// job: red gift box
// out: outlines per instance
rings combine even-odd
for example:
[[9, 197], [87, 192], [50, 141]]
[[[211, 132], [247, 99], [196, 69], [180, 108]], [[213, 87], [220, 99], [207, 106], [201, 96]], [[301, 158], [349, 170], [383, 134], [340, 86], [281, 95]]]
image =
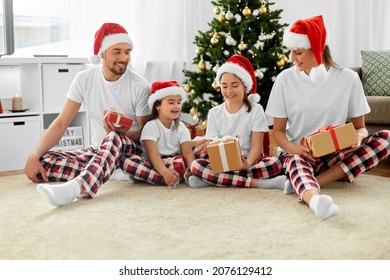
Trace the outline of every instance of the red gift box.
[[124, 127], [128, 129], [132, 126], [133, 120], [130, 118], [123, 115], [116, 111], [109, 110], [105, 110], [104, 112], [104, 116], [107, 120], [109, 122], [113, 124], [114, 126], [119, 127]]
[[179, 174], [180, 178], [184, 178], [185, 170], [186, 170], [185, 163], [183, 155], [176, 155], [178, 156], [163, 158], [164, 165], [168, 168], [168, 169], [177, 171]]

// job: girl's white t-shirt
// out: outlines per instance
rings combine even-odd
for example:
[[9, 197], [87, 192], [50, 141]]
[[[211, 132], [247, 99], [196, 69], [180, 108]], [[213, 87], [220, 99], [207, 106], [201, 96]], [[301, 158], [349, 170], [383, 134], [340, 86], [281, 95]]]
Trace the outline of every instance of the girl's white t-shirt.
[[244, 104], [239, 111], [235, 113], [229, 113], [226, 109], [225, 102], [209, 110], [207, 122], [206, 136], [211, 137], [238, 136], [242, 154], [245, 156], [248, 155], [251, 147], [251, 140], [252, 132], [268, 132], [269, 130], [263, 109], [260, 104], [252, 103], [252, 108], [251, 112], [247, 112], [247, 108]]
[[180, 154], [180, 145], [185, 142], [191, 141], [190, 133], [188, 129], [183, 122], [180, 121], [178, 127], [174, 129], [165, 127], [158, 118], [148, 121], [142, 129], [140, 140], [141, 140], [141, 146], [143, 153], [143, 157], [149, 158], [146, 151], [143, 140], [151, 140], [156, 142], [161, 156], [174, 156]]

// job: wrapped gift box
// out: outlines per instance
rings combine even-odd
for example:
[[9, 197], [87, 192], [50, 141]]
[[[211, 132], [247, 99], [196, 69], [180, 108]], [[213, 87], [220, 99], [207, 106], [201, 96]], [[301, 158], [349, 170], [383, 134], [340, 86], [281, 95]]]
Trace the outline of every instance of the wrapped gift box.
[[305, 138], [305, 142], [306, 146], [310, 149], [313, 157], [319, 157], [333, 153], [343, 149], [348, 148], [358, 143], [358, 139], [354, 127], [352, 123], [347, 124], [334, 127], [329, 126], [321, 129], [317, 132]]
[[188, 128], [190, 132], [191, 139], [193, 139], [197, 136], [204, 136], [205, 134], [205, 129], [203, 127], [199, 126], [195, 127], [188, 127]]
[[117, 127], [124, 127], [128, 129], [132, 126], [133, 120], [130, 118], [123, 115], [118, 112], [109, 110], [105, 110], [104, 113], [105, 118], [107, 118], [107, 121], [113, 124]]
[[215, 140], [211, 142], [207, 145], [207, 149], [210, 162], [213, 173], [217, 173], [231, 171], [235, 171], [240, 169], [242, 164], [241, 153], [239, 143], [237, 138], [232, 137], [225, 140], [226, 139]]

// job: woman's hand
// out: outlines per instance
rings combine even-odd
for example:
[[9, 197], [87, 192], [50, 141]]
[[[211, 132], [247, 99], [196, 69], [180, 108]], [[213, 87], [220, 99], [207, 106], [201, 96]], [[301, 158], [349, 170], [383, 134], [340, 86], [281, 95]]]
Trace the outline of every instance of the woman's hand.
[[299, 144], [291, 144], [288, 149], [287, 152], [291, 154], [296, 154], [302, 156], [307, 159], [311, 162], [313, 163], [317, 161], [311, 156], [310, 149], [304, 144], [305, 138], [306, 137], [302, 137], [299, 142]]

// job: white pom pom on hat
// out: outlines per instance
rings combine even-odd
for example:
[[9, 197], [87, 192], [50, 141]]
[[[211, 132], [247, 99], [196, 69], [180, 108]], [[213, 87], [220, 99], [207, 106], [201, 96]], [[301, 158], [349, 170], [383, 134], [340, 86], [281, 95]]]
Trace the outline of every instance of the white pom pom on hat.
[[96, 31], [95, 36], [94, 45], [93, 49], [94, 53], [89, 59], [91, 63], [95, 64], [99, 64], [101, 60], [99, 54], [103, 53], [106, 50], [113, 45], [120, 43], [128, 43], [133, 50], [133, 43], [124, 27], [116, 23], [105, 23]]
[[311, 69], [310, 74], [311, 79], [317, 82], [322, 81], [326, 78], [327, 74], [326, 69], [323, 64], [322, 57], [325, 47], [329, 40], [329, 38], [323, 19], [322, 15], [309, 18], [297, 20], [291, 27], [289, 30], [284, 33], [283, 40], [284, 45], [290, 48], [296, 48], [311, 49], [316, 59], [318, 66]]
[[150, 109], [152, 109], [155, 102], [164, 98], [168, 96], [175, 95], [180, 95], [183, 103], [187, 100], [186, 92], [184, 90], [177, 81], [173, 80], [169, 80], [171, 81], [158, 81], [153, 83], [151, 87], [151, 94], [148, 99], [148, 105]]
[[246, 93], [250, 93], [248, 97], [249, 100], [257, 104], [260, 100], [260, 95], [257, 94], [257, 82], [254, 70], [252, 65], [250, 61], [245, 57], [241, 55], [233, 55], [220, 67], [218, 68], [216, 78], [217, 85], [220, 86], [220, 82], [221, 78], [224, 73], [231, 73], [237, 76], [243, 83], [246, 89]]

